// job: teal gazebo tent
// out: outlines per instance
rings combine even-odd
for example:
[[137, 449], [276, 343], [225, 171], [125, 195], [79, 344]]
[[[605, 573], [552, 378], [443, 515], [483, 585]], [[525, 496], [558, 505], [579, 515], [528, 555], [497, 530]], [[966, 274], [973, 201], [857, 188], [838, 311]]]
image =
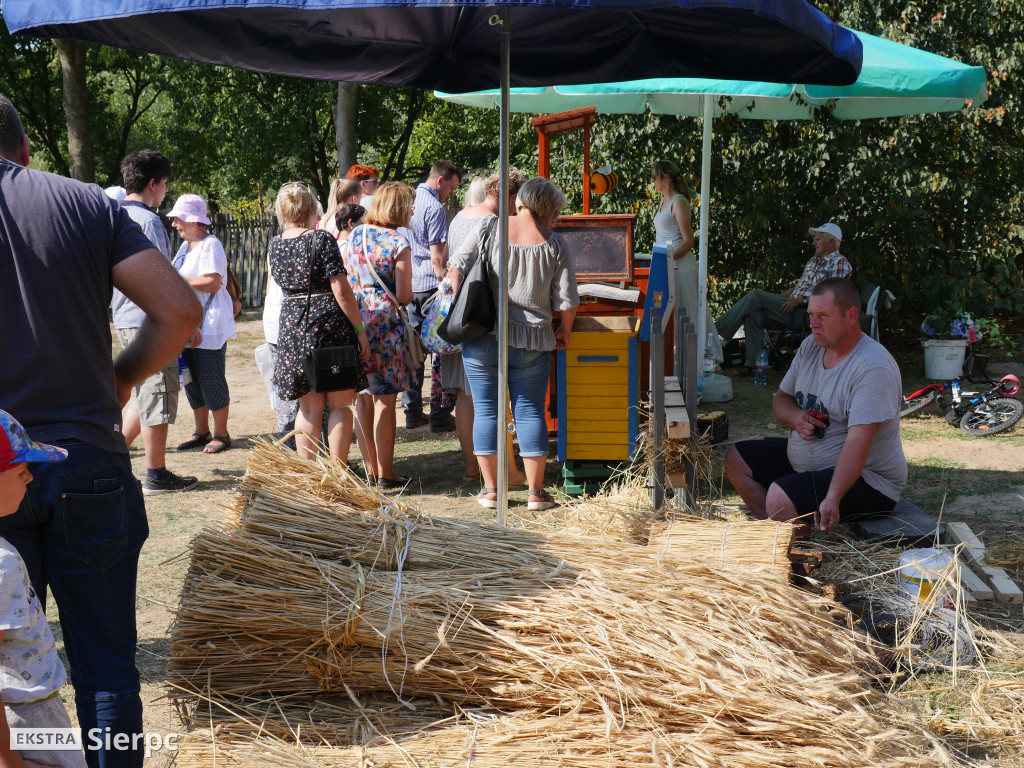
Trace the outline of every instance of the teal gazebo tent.
[[[829, 86], [696, 78], [662, 78], [587, 85], [511, 88], [510, 109], [520, 112], [543, 113], [593, 106], [602, 114], [638, 114], [648, 110], [655, 114], [703, 116], [702, 170], [710, 168], [713, 117], [731, 114], [750, 119], [773, 120], [812, 119], [817, 109], [829, 109], [837, 119], [853, 120], [956, 111], [970, 102], [977, 106], [987, 98], [985, 68], [970, 65], [854, 30], [863, 47], [863, 61], [860, 76], [851, 86]], [[701, 171], [701, 188], [699, 262], [699, 307], [695, 311], [698, 339], [705, 339], [708, 227], [710, 173]], [[497, 106], [498, 90], [458, 94], [435, 92], [438, 97], [456, 103], [479, 107]]]

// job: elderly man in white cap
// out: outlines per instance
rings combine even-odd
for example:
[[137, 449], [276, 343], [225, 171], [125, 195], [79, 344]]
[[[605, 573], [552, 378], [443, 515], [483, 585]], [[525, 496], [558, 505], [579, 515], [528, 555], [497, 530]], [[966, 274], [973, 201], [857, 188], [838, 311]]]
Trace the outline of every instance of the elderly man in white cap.
[[764, 330], [799, 330], [803, 328], [808, 298], [816, 285], [824, 279], [835, 277], [849, 278], [852, 274], [852, 267], [847, 259], [838, 252], [843, 233], [836, 223], [830, 222], [808, 230], [813, 237], [814, 255], [806, 264], [800, 278], [795, 285], [779, 294], [755, 290], [746, 295], [716, 321], [718, 332], [725, 341], [732, 339], [742, 323], [745, 329], [746, 343], [745, 368], [737, 375], [752, 375]]

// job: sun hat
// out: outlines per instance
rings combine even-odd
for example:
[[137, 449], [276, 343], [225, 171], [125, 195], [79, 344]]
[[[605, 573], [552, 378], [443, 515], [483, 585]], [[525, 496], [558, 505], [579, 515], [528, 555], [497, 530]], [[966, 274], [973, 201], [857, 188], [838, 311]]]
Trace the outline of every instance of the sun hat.
[[201, 196], [193, 194], [184, 194], [179, 196], [170, 212], [165, 215], [169, 218], [178, 218], [185, 222], [196, 222], [208, 225], [211, 223], [207, 215], [207, 209], [206, 204]]
[[29, 438], [21, 424], [12, 415], [0, 409], [0, 472], [8, 471], [14, 464], [33, 462], [57, 462], [65, 460], [68, 454], [66, 450], [55, 446], [35, 442]]
[[842, 232], [839, 226], [830, 222], [822, 225], [816, 228], [811, 228], [808, 230], [810, 234], [821, 233], [833, 238], [839, 243], [842, 239]]

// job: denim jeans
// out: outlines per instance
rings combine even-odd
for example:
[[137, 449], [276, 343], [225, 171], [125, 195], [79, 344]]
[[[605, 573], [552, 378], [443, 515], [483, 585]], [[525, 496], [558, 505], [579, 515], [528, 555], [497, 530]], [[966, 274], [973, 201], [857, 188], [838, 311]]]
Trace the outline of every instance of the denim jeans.
[[[544, 411], [550, 368], [550, 352], [537, 352], [508, 346], [508, 386], [521, 457], [543, 457], [548, 455], [548, 434]], [[473, 431], [474, 453], [480, 455], [497, 454], [498, 358], [498, 343], [494, 334], [486, 334], [463, 343], [463, 359], [472, 394], [475, 413]]]
[[140, 483], [133, 475], [127, 455], [115, 454], [76, 440], [53, 441], [69, 451], [65, 462], [31, 464], [34, 478], [17, 513], [0, 519], [0, 534], [20, 551], [34, 588], [45, 608], [46, 588], [50, 588], [57, 603], [88, 765], [92, 768], [137, 768], [142, 765], [144, 750], [89, 750], [89, 731], [99, 728], [101, 741], [107, 743], [107, 734], [143, 734], [139, 674], [136, 668], [136, 578], [140, 551], [149, 531]]

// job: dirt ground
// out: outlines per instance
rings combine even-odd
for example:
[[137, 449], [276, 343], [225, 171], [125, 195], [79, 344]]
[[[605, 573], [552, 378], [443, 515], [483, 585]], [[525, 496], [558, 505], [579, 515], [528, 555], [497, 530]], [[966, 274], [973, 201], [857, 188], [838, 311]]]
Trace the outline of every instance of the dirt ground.
[[[232, 500], [235, 485], [244, 472], [250, 439], [275, 431], [275, 417], [253, 359], [253, 349], [264, 340], [258, 312], [247, 312], [241, 319], [238, 339], [228, 344], [228, 380], [231, 392], [230, 430], [235, 448], [217, 455], [172, 450], [193, 431], [192, 415], [182, 394], [178, 422], [170, 430], [167, 466], [176, 473], [197, 475], [202, 485], [194, 491], [146, 498], [151, 533], [142, 555], [138, 587], [139, 665], [144, 677], [143, 698], [146, 731], [163, 734], [181, 731], [181, 723], [171, 705], [163, 684], [169, 652], [169, 632], [187, 564], [185, 556], [190, 538], [205, 526], [216, 524]], [[913, 468], [907, 496], [934, 515], [941, 509], [944, 520], [963, 519], [995, 538], [1024, 533], [1024, 453], [1021, 426], [999, 439], [970, 439], [946, 425], [922, 421], [904, 433], [906, 454]], [[405, 501], [428, 513], [493, 519], [493, 514], [483, 510], [473, 501], [480, 484], [462, 480], [464, 463], [454, 435], [433, 435], [423, 428], [412, 432], [399, 428], [395, 470], [415, 478]], [[734, 434], [771, 430], [770, 418], [759, 421], [737, 419]], [[163, 751], [154, 753], [145, 764], [153, 767], [169, 765], [173, 754]], [[551, 491], [557, 482], [558, 465], [552, 458], [546, 478]], [[145, 474], [141, 450], [134, 450], [131, 459], [138, 476]], [[525, 508], [525, 492], [510, 493], [512, 510]], [[1007, 618], [1020, 626], [1020, 605]], [[72, 696], [69, 686], [61, 693], [73, 711]], [[953, 498], [942, 509], [943, 495]], [[358, 458], [358, 449], [352, 444], [352, 458]], [[59, 626], [54, 620], [52, 625], [59, 640]], [[735, 408], [744, 407], [737, 397]]]

